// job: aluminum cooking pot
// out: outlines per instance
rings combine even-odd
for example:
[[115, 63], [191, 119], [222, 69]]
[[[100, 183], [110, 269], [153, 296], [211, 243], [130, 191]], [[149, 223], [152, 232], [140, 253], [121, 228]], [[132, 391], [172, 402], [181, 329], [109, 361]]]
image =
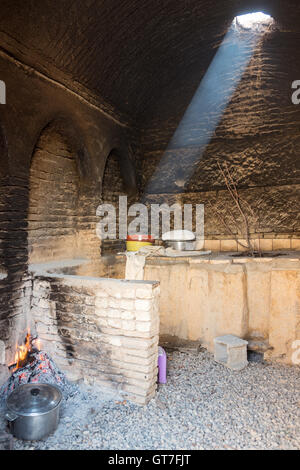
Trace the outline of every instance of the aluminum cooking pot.
[[58, 387], [49, 384], [37, 383], [34, 384], [30, 383], [20, 386], [11, 393], [7, 399], [6, 404], [7, 408], [6, 417], [9, 423], [9, 427], [11, 432], [16, 438], [26, 440], [39, 440], [47, 436], [55, 431], [59, 422], [59, 416], [60, 406], [62, 399], [62, 394]]
[[175, 250], [179, 251], [183, 251], [194, 250], [195, 248], [195, 243], [194, 241], [174, 240], [166, 240], [164, 243], [165, 245], [174, 249]]

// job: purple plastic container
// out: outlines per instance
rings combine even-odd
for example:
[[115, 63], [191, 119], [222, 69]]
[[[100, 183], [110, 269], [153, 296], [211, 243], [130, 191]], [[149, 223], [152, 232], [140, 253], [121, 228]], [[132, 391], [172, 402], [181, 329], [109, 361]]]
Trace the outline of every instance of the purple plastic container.
[[159, 345], [158, 350], [158, 382], [164, 384], [167, 382], [166, 376], [167, 368], [167, 358], [165, 350], [161, 347]]

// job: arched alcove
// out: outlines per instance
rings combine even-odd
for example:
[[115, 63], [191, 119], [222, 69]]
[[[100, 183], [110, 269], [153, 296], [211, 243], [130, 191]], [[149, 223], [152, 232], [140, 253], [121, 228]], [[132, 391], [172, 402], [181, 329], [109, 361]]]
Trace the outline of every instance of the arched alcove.
[[112, 204], [116, 211], [116, 233], [117, 235], [116, 240], [102, 240], [102, 254], [119, 251], [124, 249], [124, 242], [119, 239], [119, 196], [127, 196], [127, 205], [128, 207], [136, 201], [137, 193], [135, 172], [132, 163], [127, 159], [122, 158], [117, 150], [113, 149], [109, 154], [106, 160], [102, 182], [102, 204]]
[[34, 263], [66, 258], [76, 257], [77, 239], [77, 223], [80, 182], [75, 152], [58, 124], [49, 124], [41, 133], [33, 153], [30, 170], [28, 228], [28, 240], [29, 262]]

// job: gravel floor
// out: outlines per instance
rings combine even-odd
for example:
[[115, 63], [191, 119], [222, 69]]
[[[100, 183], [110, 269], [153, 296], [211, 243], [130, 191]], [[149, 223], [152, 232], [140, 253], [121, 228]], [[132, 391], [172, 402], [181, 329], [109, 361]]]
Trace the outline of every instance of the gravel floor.
[[[168, 353], [168, 384], [160, 386], [156, 397], [146, 406], [142, 407], [125, 401], [121, 398], [103, 391], [95, 391], [82, 386], [76, 394], [63, 403], [61, 420], [56, 432], [45, 440], [27, 442], [14, 439], [14, 449], [77, 449], [150, 450], [243, 449], [300, 449], [300, 367], [283, 366], [275, 364], [250, 362], [248, 366], [240, 372], [233, 372], [213, 361], [212, 355], [204, 351], [197, 353], [178, 352]], [[0, 419], [3, 428], [3, 409]]]

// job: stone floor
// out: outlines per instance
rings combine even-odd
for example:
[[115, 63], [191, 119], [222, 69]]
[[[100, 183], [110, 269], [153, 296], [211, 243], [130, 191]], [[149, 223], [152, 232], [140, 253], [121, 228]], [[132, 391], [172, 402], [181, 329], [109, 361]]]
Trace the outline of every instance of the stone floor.
[[[191, 450], [198, 449], [300, 449], [300, 367], [266, 363], [250, 362], [246, 368], [239, 372], [230, 370], [213, 360], [213, 356], [204, 350], [197, 352], [168, 352], [168, 381], [166, 385], [160, 385], [156, 397], [146, 406], [135, 405], [114, 394], [81, 386], [78, 392], [64, 403], [61, 420], [55, 433], [43, 441], [29, 442], [14, 439], [14, 449], [112, 449], [116, 450], [131, 449]], [[3, 413], [0, 423], [4, 427]]]

